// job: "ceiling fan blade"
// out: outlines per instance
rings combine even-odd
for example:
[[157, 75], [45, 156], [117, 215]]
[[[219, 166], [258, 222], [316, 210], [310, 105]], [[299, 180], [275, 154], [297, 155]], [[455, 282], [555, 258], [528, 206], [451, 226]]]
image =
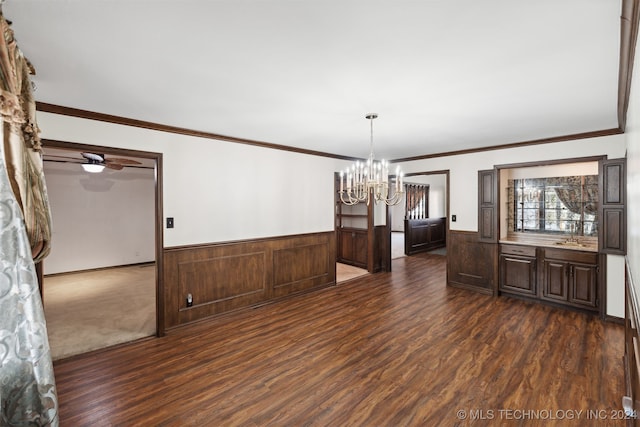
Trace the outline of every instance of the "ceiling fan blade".
[[108, 168], [116, 170], [121, 170], [125, 167], [124, 166], [117, 163], [111, 163], [107, 162], [107, 163], [103, 164]]
[[[77, 163], [83, 162], [85, 161], [76, 157], [72, 157], [56, 155], [44, 154], [43, 159], [43, 160], [48, 161], [46, 160], [53, 161], [69, 161]], [[60, 160], [54, 160], [56, 159], [62, 159]]]
[[105, 161], [104, 156], [100, 154], [90, 153], [86, 152], [82, 152], [81, 155], [87, 159], [90, 160], [98, 162], [102, 162], [101, 163]]
[[143, 163], [134, 160], [122, 158], [107, 158], [109, 159], [105, 159], [105, 162], [109, 164], [113, 164], [114, 163], [124, 165], [139, 165]]

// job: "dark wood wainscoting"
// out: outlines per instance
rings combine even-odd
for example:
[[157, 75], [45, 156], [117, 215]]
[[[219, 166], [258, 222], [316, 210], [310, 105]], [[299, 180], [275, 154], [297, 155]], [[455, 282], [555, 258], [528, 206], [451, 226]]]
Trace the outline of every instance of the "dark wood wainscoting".
[[[638, 304], [638, 297], [635, 286], [629, 271], [628, 259], [626, 266], [625, 291], [625, 351], [624, 358], [626, 386], [626, 395], [630, 397], [633, 403], [633, 410], [640, 415], [640, 335], [638, 331], [638, 325], [640, 325], [640, 307]], [[639, 417], [632, 421], [627, 425], [640, 425]]]
[[[164, 250], [165, 328], [167, 329], [214, 315], [308, 290], [335, 284], [336, 239], [334, 231], [302, 235], [184, 247], [168, 248]], [[187, 297], [192, 294], [192, 305], [187, 307]]]
[[373, 260], [374, 260], [372, 272], [386, 271], [387, 272], [391, 271], [391, 249], [390, 232], [388, 226], [376, 226], [374, 229], [374, 237]]
[[477, 291], [482, 293], [496, 295], [498, 272], [498, 244], [480, 242], [477, 232], [458, 231], [450, 230], [447, 246], [448, 266], [448, 285]]
[[410, 255], [446, 246], [446, 218], [409, 219], [405, 220], [405, 254]]

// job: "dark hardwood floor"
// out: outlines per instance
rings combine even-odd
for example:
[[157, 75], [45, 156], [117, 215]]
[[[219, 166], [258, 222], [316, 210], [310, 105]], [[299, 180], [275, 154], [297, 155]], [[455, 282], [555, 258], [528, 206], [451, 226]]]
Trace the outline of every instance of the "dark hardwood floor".
[[624, 425], [618, 418], [624, 389], [623, 368], [624, 326], [603, 322], [594, 316], [538, 305], [504, 297], [492, 297], [445, 286], [445, 256], [425, 254], [393, 260], [393, 272], [365, 276], [334, 287], [255, 308], [232, 313], [170, 332], [167, 336], [56, 362], [55, 367], [62, 426], [235, 426], [352, 426], [559, 425]]

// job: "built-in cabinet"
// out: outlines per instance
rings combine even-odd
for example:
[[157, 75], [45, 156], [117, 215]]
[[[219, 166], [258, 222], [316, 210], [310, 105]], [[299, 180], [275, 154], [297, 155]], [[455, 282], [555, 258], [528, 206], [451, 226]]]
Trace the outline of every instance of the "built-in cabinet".
[[367, 269], [368, 253], [368, 234], [367, 230], [348, 228], [340, 228], [338, 231], [338, 262], [349, 264]]
[[405, 236], [405, 255], [412, 255], [423, 252], [446, 246], [446, 217], [440, 218], [405, 219], [404, 224]]
[[372, 213], [366, 203], [361, 203], [354, 205], [347, 205], [343, 203], [338, 199], [336, 203], [337, 255], [337, 261], [343, 263], [367, 269], [369, 268], [369, 247], [371, 220]]
[[597, 253], [557, 249], [544, 249], [543, 268], [544, 274], [541, 298], [547, 300], [581, 308], [597, 310], [599, 305], [598, 290], [598, 275], [599, 269]]
[[560, 249], [521, 245], [500, 244], [500, 271], [499, 290], [501, 294], [523, 297], [590, 311], [598, 311], [600, 303], [598, 280], [599, 266], [597, 253], [570, 249]]
[[527, 296], [535, 296], [537, 293], [537, 278], [536, 274], [537, 270], [537, 266], [536, 247], [531, 247], [501, 244], [500, 263], [500, 290]]
[[599, 245], [599, 250], [604, 253], [620, 255], [626, 255], [626, 213], [625, 209], [626, 201], [626, 159], [613, 159], [601, 161], [599, 165], [600, 189], [600, 197], [599, 215], [602, 220], [602, 230], [600, 234]]

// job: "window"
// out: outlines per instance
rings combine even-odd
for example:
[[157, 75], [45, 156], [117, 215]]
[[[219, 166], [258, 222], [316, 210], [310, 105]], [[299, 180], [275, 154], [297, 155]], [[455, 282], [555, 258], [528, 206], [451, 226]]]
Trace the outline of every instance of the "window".
[[518, 179], [509, 180], [508, 192], [509, 200], [509, 229], [518, 232], [536, 232], [577, 235], [582, 236], [597, 236], [598, 184], [598, 175], [593, 175], [580, 176]]

